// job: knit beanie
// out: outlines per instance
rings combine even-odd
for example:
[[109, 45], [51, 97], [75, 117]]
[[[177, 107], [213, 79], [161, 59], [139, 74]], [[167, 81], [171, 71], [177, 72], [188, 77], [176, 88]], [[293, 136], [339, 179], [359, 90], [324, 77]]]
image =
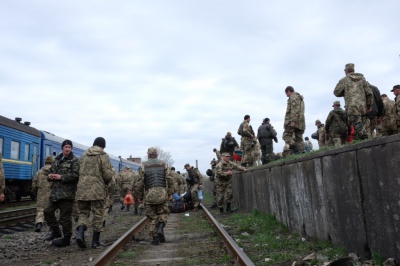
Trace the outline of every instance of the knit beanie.
[[94, 141], [93, 146], [98, 146], [102, 148], [105, 148], [106, 146], [106, 142], [104, 138], [102, 137], [97, 137]]
[[62, 148], [66, 145], [70, 145], [72, 149], [73, 146], [72, 141], [67, 139], [63, 141], [61, 146]]
[[54, 161], [52, 156], [47, 156], [45, 160], [45, 164], [52, 164], [53, 162]]

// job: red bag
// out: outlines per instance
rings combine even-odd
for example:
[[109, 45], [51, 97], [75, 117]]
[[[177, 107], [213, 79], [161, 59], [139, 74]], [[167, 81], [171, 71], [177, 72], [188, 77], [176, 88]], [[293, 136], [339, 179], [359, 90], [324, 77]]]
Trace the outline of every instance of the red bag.
[[355, 132], [354, 127], [355, 126], [351, 125], [351, 131], [350, 135], [348, 135], [346, 142], [350, 142], [349, 143], [353, 141]]
[[127, 206], [134, 204], [134, 199], [131, 193], [129, 191], [128, 194], [125, 196], [124, 201], [124, 205], [128, 205]]

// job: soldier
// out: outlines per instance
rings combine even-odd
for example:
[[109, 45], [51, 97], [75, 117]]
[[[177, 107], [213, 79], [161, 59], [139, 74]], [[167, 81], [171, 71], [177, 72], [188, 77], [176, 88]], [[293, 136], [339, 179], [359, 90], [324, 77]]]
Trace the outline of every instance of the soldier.
[[[143, 204], [140, 204], [138, 198], [133, 189], [135, 183], [138, 182], [138, 181], [140, 177], [138, 172], [132, 169], [132, 171], [134, 175], [132, 185], [130, 191], [132, 191], [132, 195], [134, 199], [134, 205], [133, 203], [134, 210], [134, 214], [137, 215], [141, 215], [143, 208]], [[127, 208], [128, 210], [130, 209], [128, 208]], [[129, 207], [128, 205], [127, 207]]]
[[0, 152], [0, 202], [3, 202], [5, 199], [5, 176], [2, 164], [2, 155]]
[[354, 64], [350, 63], [346, 65], [344, 69], [346, 76], [339, 81], [334, 90], [334, 95], [338, 97], [344, 97], [345, 103], [345, 108], [348, 118], [349, 123], [354, 126], [355, 134], [355, 139], [363, 140], [368, 138], [368, 134], [363, 123], [363, 115], [372, 110], [373, 96], [367, 82], [362, 74], [358, 73], [354, 73]]
[[[211, 204], [210, 208], [217, 208], [217, 199], [216, 182], [215, 183], [216, 168], [217, 162], [214, 157], [213, 159], [210, 163], [211, 167], [211, 172], [206, 173], [209, 175], [209, 176], [212, 183], [212, 187], [213, 199], [212, 206]], [[209, 168], [207, 171], [210, 170]]]
[[113, 196], [116, 186], [116, 182], [117, 174], [114, 168], [113, 167], [113, 172], [115, 173], [112, 178], [112, 179], [108, 185], [106, 185], [106, 195], [104, 201], [103, 220], [103, 228], [106, 224], [107, 218], [108, 218], [108, 214], [112, 211], [112, 207], [114, 200], [114, 194]]
[[317, 127], [318, 136], [318, 140], [319, 148], [323, 147], [327, 145], [329, 141], [328, 140], [328, 136], [327, 136], [324, 124], [322, 124], [320, 120], [316, 120], [315, 123], [315, 124]]
[[283, 137], [282, 137], [285, 142], [285, 150], [291, 149], [294, 154], [304, 153], [305, 149], [303, 140], [303, 136], [305, 128], [306, 128], [305, 123], [304, 111], [305, 107], [304, 102], [304, 97], [297, 92], [295, 92], [293, 87], [289, 86], [285, 88], [285, 93], [288, 98], [287, 104], [287, 108], [285, 116], [284, 128]]
[[261, 145], [261, 150], [262, 154], [261, 159], [263, 166], [273, 160], [274, 155], [273, 150], [273, 144], [272, 140], [274, 140], [276, 144], [277, 142], [278, 144], [277, 133], [276, 131], [270, 123], [270, 119], [269, 118], [265, 118], [262, 123], [258, 129], [257, 137]]
[[392, 135], [397, 134], [397, 128], [396, 119], [397, 121], [396, 105], [395, 101], [389, 99], [387, 95], [386, 94], [382, 94], [382, 98], [384, 106], [384, 110], [382, 116], [381, 115], [379, 126], [380, 124], [380, 129], [379, 133], [383, 136], [388, 136]]
[[254, 161], [253, 154], [253, 150], [255, 143], [255, 135], [252, 129], [249, 124], [251, 119], [249, 115], [245, 115], [244, 117], [244, 121], [240, 124], [240, 126], [238, 130], [238, 134], [241, 135], [241, 142], [240, 146], [243, 153], [242, 160], [242, 162], [241, 160], [243, 166], [252, 166]]
[[[79, 175], [79, 162], [78, 158], [74, 156], [72, 151], [73, 145], [71, 140], [64, 140], [61, 146], [63, 151], [54, 160], [51, 166], [49, 175], [48, 176], [48, 181], [51, 182], [51, 190], [48, 204], [45, 209], [44, 212], [45, 221], [50, 227], [52, 231], [50, 235], [45, 238], [45, 240], [52, 240], [52, 244], [59, 247], [69, 246], [72, 233], [72, 212]], [[55, 240], [53, 239], [61, 237], [59, 226], [59, 222], [62, 226], [62, 228], [64, 237], [60, 239]], [[55, 213], [58, 208], [60, 211], [60, 221], [57, 220]]]
[[154, 245], [165, 242], [165, 238], [163, 229], [167, 223], [167, 217], [169, 213], [168, 200], [172, 200], [172, 196], [174, 187], [173, 183], [173, 179], [168, 170], [168, 166], [164, 161], [157, 159], [157, 148], [152, 147], [148, 149], [148, 161], [144, 162], [139, 173], [140, 177], [134, 186], [134, 190], [140, 201], [145, 200], [146, 215], [149, 219], [149, 231], [150, 235], [153, 239], [151, 243]]
[[345, 144], [347, 139], [348, 134], [350, 130], [350, 126], [349, 126], [346, 114], [342, 108], [340, 108], [340, 101], [335, 101], [332, 107], [334, 108], [329, 114], [326, 121], [325, 125], [326, 133], [330, 135], [330, 137], [332, 140], [335, 147], [339, 147]]
[[129, 211], [130, 210], [130, 206], [129, 205], [125, 206], [124, 203], [124, 199], [128, 192], [131, 192], [131, 188], [132, 188], [135, 177], [135, 174], [132, 168], [127, 166], [121, 174], [120, 173], [119, 179], [120, 195], [120, 199], [122, 206], [121, 205], [121, 210], [124, 210], [126, 206], [127, 210], [125, 211]]
[[102, 245], [100, 242], [100, 234], [103, 230], [103, 224], [104, 200], [107, 193], [107, 185], [111, 182], [115, 172], [111, 163], [108, 155], [104, 150], [106, 143], [105, 139], [101, 137], [97, 137], [94, 141], [93, 146], [86, 150], [80, 159], [79, 182], [77, 187], [76, 198], [78, 200], [79, 216], [76, 241], [80, 248], [86, 248], [86, 244], [84, 234], [88, 227], [90, 214], [92, 213], [92, 225], [93, 229], [92, 248], [96, 248]]
[[47, 181], [48, 174], [49, 176], [51, 166], [54, 160], [52, 156], [47, 156], [45, 160], [45, 165], [37, 172], [32, 181], [32, 192], [35, 196], [37, 200], [37, 211], [35, 221], [35, 232], [40, 232], [44, 221], [44, 210], [48, 203], [50, 194], [51, 187], [51, 183]]
[[202, 176], [197, 168], [191, 167], [189, 163], [185, 164], [184, 169], [186, 169], [188, 174], [186, 178], [186, 180], [188, 184], [188, 190], [190, 190], [191, 194], [191, 196], [194, 207], [193, 211], [197, 211], [199, 207], [200, 202], [198, 196], [198, 191], [202, 189], [203, 180]]
[[173, 176], [174, 184], [174, 193], [178, 193], [176, 194], [181, 195], [184, 191], [181, 190], [182, 186], [182, 180], [181, 175], [176, 172], [175, 171], [175, 167], [171, 167], [171, 173], [170, 171], [172, 178]]
[[231, 132], [227, 132], [226, 136], [223, 138], [220, 147], [220, 151], [218, 152], [222, 153], [227, 152], [231, 154], [231, 159], [229, 160], [233, 161], [233, 151], [234, 153], [235, 149], [239, 149], [239, 145], [235, 139], [232, 135]]
[[231, 212], [231, 204], [233, 200], [232, 187], [232, 178], [233, 170], [237, 170], [244, 171], [247, 169], [234, 163], [229, 160], [231, 154], [227, 153], [223, 153], [222, 158], [223, 160], [216, 165], [216, 178], [217, 200], [217, 204], [222, 215], [224, 212], [224, 207], [223, 209], [225, 198], [226, 193], [226, 212]]
[[398, 97], [400, 94], [400, 85], [395, 85], [391, 91], [392, 92], [393, 92], [396, 97], [395, 97], [396, 111], [397, 115], [396, 119], [397, 129], [397, 133], [400, 133], [400, 97]]
[[180, 184], [181, 183], [180, 189], [181, 193], [180, 195], [181, 195], [187, 191], [187, 184], [185, 178], [180, 172], [181, 171], [177, 171], [177, 174], [179, 174], [181, 180]]
[[221, 155], [220, 151], [219, 151], [215, 148], [214, 147], [213, 151], [216, 155], [218, 161], [222, 160], [221, 159]]
[[305, 146], [306, 152], [309, 152], [313, 150], [313, 145], [311, 141], [310, 141], [308, 137], [305, 137]]

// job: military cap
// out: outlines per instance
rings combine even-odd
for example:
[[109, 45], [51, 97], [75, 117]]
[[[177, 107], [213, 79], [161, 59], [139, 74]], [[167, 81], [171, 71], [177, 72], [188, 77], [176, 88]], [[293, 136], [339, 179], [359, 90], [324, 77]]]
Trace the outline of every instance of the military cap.
[[151, 147], [149, 148], [147, 153], [150, 155], [157, 155], [157, 149], [153, 147]]
[[224, 152], [226, 153], [222, 153], [221, 155], [226, 157], [230, 157], [230, 153]]
[[45, 164], [52, 164], [54, 160], [52, 156], [47, 156], [45, 160]]
[[400, 89], [400, 85], [395, 85], [391, 91], [392, 92], [394, 92], [395, 89]]
[[353, 63], [349, 63], [345, 65], [345, 70], [348, 69], [354, 69], [355, 65]]
[[232, 135], [231, 132], [226, 132], [228, 133], [225, 135], [230, 136]]
[[317, 120], [316, 119], [315, 124], [320, 123], [321, 125], [321, 121], [319, 120]]
[[184, 166], [184, 169], [186, 169], [186, 167], [190, 166], [189, 162], [188, 164], [187, 162]]
[[336, 105], [340, 106], [340, 101], [334, 101], [332, 108], [333, 107]]

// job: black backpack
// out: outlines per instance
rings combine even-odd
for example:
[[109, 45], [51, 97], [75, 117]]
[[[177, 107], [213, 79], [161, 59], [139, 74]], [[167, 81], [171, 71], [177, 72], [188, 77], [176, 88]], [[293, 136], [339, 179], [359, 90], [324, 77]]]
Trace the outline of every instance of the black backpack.
[[242, 122], [239, 127], [237, 133], [238, 135], [242, 135], [243, 133], [243, 122]]
[[373, 104], [370, 112], [366, 113], [366, 116], [370, 119], [374, 119], [375, 117], [379, 117], [383, 114], [384, 108], [384, 106], [379, 89], [377, 87], [370, 84], [369, 85], [369, 86], [373, 95]]

